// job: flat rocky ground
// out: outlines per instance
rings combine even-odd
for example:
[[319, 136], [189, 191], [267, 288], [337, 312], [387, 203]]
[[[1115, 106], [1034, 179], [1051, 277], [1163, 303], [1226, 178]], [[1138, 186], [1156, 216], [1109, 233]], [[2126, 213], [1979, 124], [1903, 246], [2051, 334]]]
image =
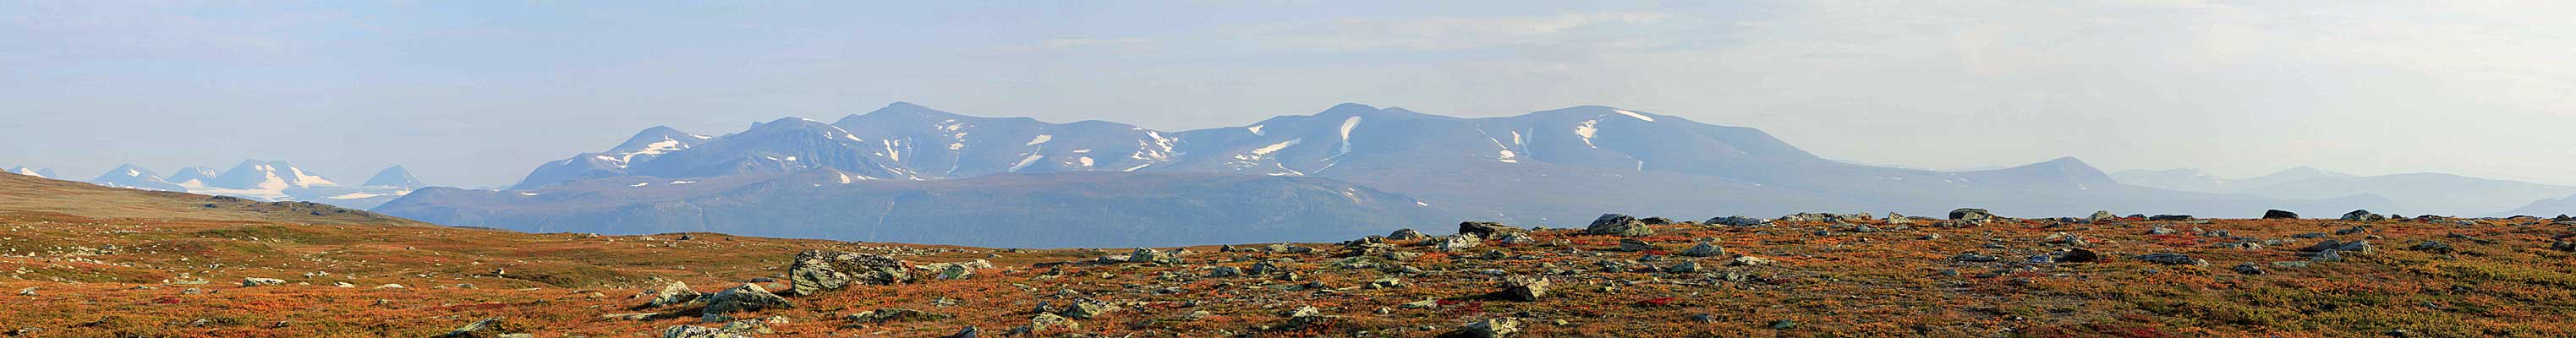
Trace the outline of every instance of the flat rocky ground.
[[[1346, 242], [1150, 248], [1023, 250], [755, 238], [700, 233], [621, 236], [522, 233], [432, 226], [86, 217], [49, 211], [6, 211], [0, 222], [0, 331], [35, 337], [134, 336], [304, 337], [309, 336], [858, 336], [939, 337], [971, 329], [979, 336], [1604, 336], [1637, 337], [1846, 336], [2408, 336], [2576, 336], [2565, 318], [2576, 318], [2576, 223], [2549, 219], [2293, 220], [1994, 219], [1974, 222], [1810, 214], [1730, 225], [1611, 218], [1587, 229], [1523, 229], [1500, 225], [1423, 226], [1428, 235], [1401, 233]], [[851, 255], [798, 261], [807, 250]], [[903, 269], [865, 263], [880, 259], [902, 260]]]

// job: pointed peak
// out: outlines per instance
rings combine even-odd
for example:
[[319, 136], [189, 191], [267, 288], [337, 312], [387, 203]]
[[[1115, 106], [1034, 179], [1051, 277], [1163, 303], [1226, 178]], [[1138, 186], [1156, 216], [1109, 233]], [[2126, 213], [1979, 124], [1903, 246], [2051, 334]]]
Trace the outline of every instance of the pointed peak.
[[414, 176], [407, 169], [400, 165], [394, 165], [380, 171], [361, 185], [368, 186], [390, 186], [408, 189], [418, 188], [426, 185]]

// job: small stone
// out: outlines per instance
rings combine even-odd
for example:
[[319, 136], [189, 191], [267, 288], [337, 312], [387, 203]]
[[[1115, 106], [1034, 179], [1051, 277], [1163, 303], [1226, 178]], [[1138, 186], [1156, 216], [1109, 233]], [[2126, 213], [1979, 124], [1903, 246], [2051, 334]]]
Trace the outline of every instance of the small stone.
[[1469, 323], [1460, 329], [1464, 336], [1478, 338], [1499, 338], [1508, 337], [1518, 332], [1520, 324], [1518, 320], [1510, 318], [1493, 318]]
[[2175, 253], [2152, 253], [2138, 256], [2137, 255], [2136, 259], [2147, 262], [2170, 265], [2207, 265], [2206, 261], [2201, 259], [2193, 258], [2187, 255]]
[[1712, 243], [1706, 242], [1701, 242], [1677, 254], [1692, 257], [1713, 257], [1725, 255], [1724, 249]]
[[1506, 299], [1521, 301], [1535, 301], [1547, 294], [1551, 282], [1543, 277], [1512, 276], [1505, 279], [1505, 288], [1502, 294]]
[[1640, 240], [1632, 239], [1620, 239], [1618, 249], [1619, 251], [1634, 252], [1656, 250], [1661, 249], [1654, 245]]
[[2253, 262], [2248, 262], [2236, 266], [2232, 268], [2235, 271], [2242, 274], [2251, 275], [2262, 275], [2268, 272]]
[[1431, 237], [1416, 230], [1407, 228], [1409, 229], [1401, 229], [1394, 232], [1387, 236], [1386, 239], [1393, 240], [1412, 240], [1428, 238]]

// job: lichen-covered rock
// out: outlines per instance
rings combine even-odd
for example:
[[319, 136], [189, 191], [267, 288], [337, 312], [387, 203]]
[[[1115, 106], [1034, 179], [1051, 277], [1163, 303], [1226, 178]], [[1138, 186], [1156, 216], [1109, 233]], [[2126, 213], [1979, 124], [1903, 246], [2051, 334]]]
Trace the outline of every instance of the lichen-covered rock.
[[819, 250], [807, 250], [797, 254], [790, 268], [789, 275], [791, 285], [790, 294], [810, 295], [825, 291], [842, 289], [855, 284], [876, 284], [883, 285], [909, 282], [913, 277], [906, 271], [912, 266], [907, 262], [879, 255]]
[[729, 313], [756, 311], [777, 308], [792, 308], [793, 306], [787, 299], [772, 293], [755, 284], [743, 284], [743, 285], [721, 291], [704, 297], [706, 305], [700, 311], [704, 317], [701, 319], [718, 318]]
[[1949, 220], [1976, 221], [1980, 221], [1998, 218], [1985, 209], [1973, 208], [1961, 208], [1951, 211], [1948, 215]]
[[2169, 265], [2207, 265], [2208, 263], [2204, 260], [2191, 257], [2187, 255], [2175, 253], [2153, 253], [2137, 256], [2136, 259], [2146, 262]]
[[1764, 225], [1772, 222], [1771, 220], [1739, 216], [1727, 216], [1712, 218], [1705, 223], [1710, 224], [1743, 227]]
[[1499, 235], [1525, 232], [1526, 230], [1497, 223], [1489, 222], [1468, 221], [1460, 223], [1457, 235], [1464, 235], [1473, 236], [1481, 238], [1494, 238]]
[[1385, 237], [1386, 239], [1393, 240], [1414, 240], [1418, 239], [1429, 238], [1430, 236], [1415, 230], [1407, 228], [1398, 230]]
[[672, 281], [654, 293], [650, 300], [638, 308], [647, 308], [668, 306], [691, 302], [700, 298], [703, 294], [689, 288], [684, 282]]
[[1518, 276], [1505, 277], [1504, 284], [1505, 288], [1501, 291], [1501, 296], [1506, 299], [1520, 301], [1535, 301], [1547, 294], [1551, 282], [1544, 277]]
[[1702, 242], [1680, 252], [1679, 255], [1693, 257], [1713, 257], [1725, 255], [1724, 249], [1712, 243]]
[[1481, 244], [1481, 240], [1479, 237], [1466, 235], [1455, 235], [1448, 236], [1435, 240], [1435, 248], [1440, 251], [1447, 252], [1456, 252], [1475, 247]]
[[665, 327], [662, 331], [662, 338], [744, 338], [751, 337], [750, 334], [718, 328], [682, 325]]
[[1655, 250], [1661, 249], [1653, 244], [1639, 240], [1633, 239], [1623, 239], [1619, 241], [1618, 251], [1635, 252]]
[[1652, 235], [1653, 231], [1647, 224], [1635, 218], [1621, 214], [1604, 214], [1588, 225], [1583, 234], [1627, 236], [1631, 237]]
[[1517, 333], [1520, 329], [1520, 322], [1512, 318], [1493, 318], [1469, 323], [1460, 329], [1460, 333], [1465, 337], [1480, 338], [1505, 338]]

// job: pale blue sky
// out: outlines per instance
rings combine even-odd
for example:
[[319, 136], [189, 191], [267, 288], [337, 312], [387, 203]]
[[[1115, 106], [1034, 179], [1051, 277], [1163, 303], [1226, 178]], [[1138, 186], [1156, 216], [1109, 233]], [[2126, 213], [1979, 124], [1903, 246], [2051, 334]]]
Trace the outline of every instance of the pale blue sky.
[[1764, 129], [1817, 153], [1844, 160], [1934, 168], [1984, 167], [2077, 156], [2106, 169], [2200, 167], [2228, 176], [2250, 176], [2299, 164], [2363, 174], [2431, 171], [2576, 184], [2576, 145], [2563, 131], [2576, 129], [2576, 22], [2576, 10], [2555, 2], [2504, 2], [1896, 1], [1592, 2], [1092, 1], [1049, 3], [825, 2], [794, 4], [583, 2], [386, 2], [353, 5], [270, 2], [0, 1], [0, 164], [50, 167], [81, 180], [128, 161], [163, 171], [186, 165], [228, 166], [245, 158], [285, 160], [352, 182], [386, 165], [404, 164], [437, 185], [506, 185], [540, 162], [604, 148], [645, 127], [664, 125], [715, 135], [786, 115], [828, 119], [902, 100], [975, 116], [1029, 116], [1051, 121], [1112, 120], [1171, 130], [1237, 125], [1354, 102], [1460, 116], [1496, 116], [1590, 103]]

